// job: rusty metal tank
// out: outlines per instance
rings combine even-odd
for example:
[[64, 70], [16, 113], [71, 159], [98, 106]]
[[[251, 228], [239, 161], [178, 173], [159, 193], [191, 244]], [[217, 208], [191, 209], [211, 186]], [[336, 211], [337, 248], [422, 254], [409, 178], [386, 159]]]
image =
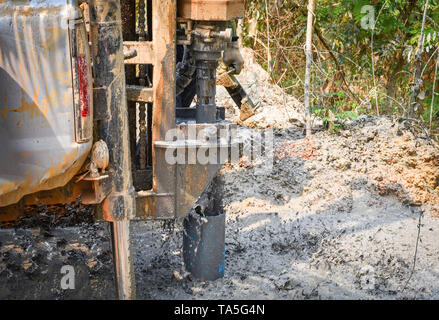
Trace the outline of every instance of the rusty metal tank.
[[245, 8], [245, 0], [178, 0], [178, 17], [186, 19], [201, 21], [227, 21], [243, 17]]
[[75, 108], [74, 85], [75, 78], [72, 66], [69, 27], [69, 21], [77, 19], [74, 1], [62, 0], [29, 1], [1, 1], [0, 8], [0, 144], [1, 148], [0, 159], [0, 208], [17, 202], [25, 195], [42, 190], [53, 189], [65, 185], [76, 174], [83, 164], [92, 146], [92, 139], [78, 141]]

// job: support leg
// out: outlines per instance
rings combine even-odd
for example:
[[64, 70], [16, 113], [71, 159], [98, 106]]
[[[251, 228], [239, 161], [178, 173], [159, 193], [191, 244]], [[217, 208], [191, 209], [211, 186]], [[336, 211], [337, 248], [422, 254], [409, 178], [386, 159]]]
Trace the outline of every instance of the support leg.
[[132, 248], [130, 238], [130, 232], [129, 228], [130, 224], [129, 220], [110, 222], [111, 230], [113, 253], [113, 259], [115, 270], [117, 294], [120, 300], [131, 300], [135, 299], [136, 292], [135, 287], [135, 280], [133, 264]]

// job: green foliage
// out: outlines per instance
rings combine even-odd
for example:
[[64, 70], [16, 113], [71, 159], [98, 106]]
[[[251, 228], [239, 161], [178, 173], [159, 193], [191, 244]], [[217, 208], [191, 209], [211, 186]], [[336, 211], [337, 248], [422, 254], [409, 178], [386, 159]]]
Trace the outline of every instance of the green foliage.
[[[331, 108], [335, 116], [341, 119], [356, 114], [378, 112], [385, 114], [401, 115], [409, 103], [414, 72], [416, 55], [419, 46], [423, 11], [426, 0], [317, 0], [315, 13], [316, 21], [313, 41], [314, 49], [312, 75], [314, 114], [324, 117]], [[307, 11], [307, 0], [276, 1], [272, 0], [247, 1], [248, 9], [244, 25], [244, 43], [254, 49], [262, 65], [268, 70], [270, 65], [272, 80], [297, 97], [303, 97], [303, 84], [305, 65], [304, 51]], [[421, 90], [426, 97], [420, 107], [420, 114], [428, 121], [431, 98], [433, 91], [434, 66], [439, 49], [439, 0], [430, 0], [425, 29], [425, 43], [422, 54], [423, 82]], [[375, 13], [375, 28], [364, 28], [364, 23], [368, 21], [368, 11], [364, 6], [373, 6]], [[435, 98], [433, 124], [439, 124], [437, 108], [439, 97]], [[272, 58], [267, 61], [268, 53]], [[267, 31], [267, 19], [270, 26]]]
[[357, 119], [359, 115], [364, 114], [364, 109], [359, 108], [358, 110], [349, 110], [341, 112], [336, 112], [336, 108], [331, 107], [329, 109], [318, 107], [311, 108], [311, 113], [313, 116], [321, 119], [323, 123], [325, 128], [333, 133], [339, 132], [343, 127], [345, 121]]

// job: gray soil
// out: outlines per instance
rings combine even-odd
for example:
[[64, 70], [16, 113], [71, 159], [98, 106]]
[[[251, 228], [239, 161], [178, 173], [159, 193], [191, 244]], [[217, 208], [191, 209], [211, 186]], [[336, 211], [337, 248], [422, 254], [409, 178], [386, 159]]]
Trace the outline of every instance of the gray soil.
[[[243, 131], [273, 128], [275, 147], [273, 168], [268, 170], [257, 163], [242, 162], [224, 167], [220, 173], [224, 183], [224, 205], [227, 216], [226, 235], [226, 265], [225, 278], [212, 282], [199, 282], [185, 271], [182, 262], [182, 221], [160, 222], [133, 222], [131, 226], [134, 252], [137, 293], [138, 299], [439, 299], [439, 194], [439, 154], [435, 146], [388, 118], [361, 117], [344, 125], [336, 135], [319, 129], [311, 139], [304, 139], [298, 107], [290, 108], [292, 96], [286, 105], [278, 102], [279, 118], [273, 117], [274, 101], [266, 109], [264, 100], [257, 115], [243, 123]], [[0, 229], [0, 299], [115, 299], [110, 239], [106, 223], [91, 222], [91, 208], [68, 205], [62, 215], [53, 215], [47, 207], [30, 208], [41, 215], [25, 218], [13, 225]], [[75, 290], [61, 290], [61, 267], [66, 264], [74, 266], [77, 280]], [[250, 64], [240, 79], [249, 91], [257, 81], [258, 66]], [[417, 243], [416, 265], [414, 258]]]

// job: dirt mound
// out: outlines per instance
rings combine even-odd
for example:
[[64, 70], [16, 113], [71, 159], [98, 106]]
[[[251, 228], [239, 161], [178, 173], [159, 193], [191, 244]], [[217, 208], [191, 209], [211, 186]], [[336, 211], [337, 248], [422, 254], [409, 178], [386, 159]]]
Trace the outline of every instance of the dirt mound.
[[[239, 164], [223, 168], [222, 173], [225, 183], [225, 201], [228, 220], [227, 227], [229, 275], [223, 284], [234, 290], [233, 297], [268, 297], [300, 299], [363, 298], [432, 298], [438, 288], [430, 283], [438, 266], [434, 256], [439, 250], [435, 238], [438, 233], [439, 220], [428, 213], [437, 213], [438, 195], [438, 153], [434, 146], [406, 131], [389, 118], [363, 117], [346, 124], [346, 129], [336, 134], [325, 131], [318, 132], [310, 139], [304, 138], [302, 129], [294, 127], [274, 131], [274, 161], [272, 170], [262, 170], [257, 166]], [[403, 289], [411, 273], [419, 217], [420, 213], [427, 213], [422, 220], [422, 231], [416, 271], [407, 289]], [[210, 284], [208, 289], [201, 291], [211, 297], [220, 297], [213, 291], [222, 289]], [[231, 277], [234, 284], [246, 291], [239, 291], [229, 282]]]
[[409, 131], [405, 130], [397, 123], [388, 118], [360, 117], [359, 119], [350, 123], [349, 128], [335, 135], [331, 135], [325, 132], [317, 133], [313, 140], [319, 147], [318, 160], [325, 165], [325, 168], [332, 168], [342, 172], [351, 179], [366, 179], [370, 188], [372, 188], [382, 196], [395, 195], [403, 204], [420, 207], [436, 216], [439, 212], [439, 150], [426, 140], [416, 137]]
[[[344, 123], [345, 129], [334, 135], [324, 131], [317, 132], [311, 140], [296, 140], [291, 144], [284, 142], [277, 146], [275, 158], [297, 156], [308, 159], [318, 157], [314, 163], [316, 167], [332, 168], [348, 176], [367, 179], [369, 185], [382, 196], [395, 195], [399, 200], [408, 205], [420, 206], [434, 215], [439, 215], [439, 157], [438, 148], [424, 140], [415, 136], [390, 118], [378, 118], [371, 116], [361, 116], [357, 119]], [[246, 62], [242, 73], [237, 77], [250, 96], [259, 106], [255, 115], [244, 122], [239, 122], [239, 112], [224, 88], [218, 88], [219, 93], [218, 98], [220, 104], [225, 105], [234, 115], [231, 119], [248, 128], [259, 129], [273, 128], [287, 134], [289, 129], [294, 131], [303, 124], [303, 105], [295, 98], [287, 94], [277, 85], [270, 83], [267, 72], [256, 62], [254, 52], [248, 48], [243, 48], [243, 55]]]

